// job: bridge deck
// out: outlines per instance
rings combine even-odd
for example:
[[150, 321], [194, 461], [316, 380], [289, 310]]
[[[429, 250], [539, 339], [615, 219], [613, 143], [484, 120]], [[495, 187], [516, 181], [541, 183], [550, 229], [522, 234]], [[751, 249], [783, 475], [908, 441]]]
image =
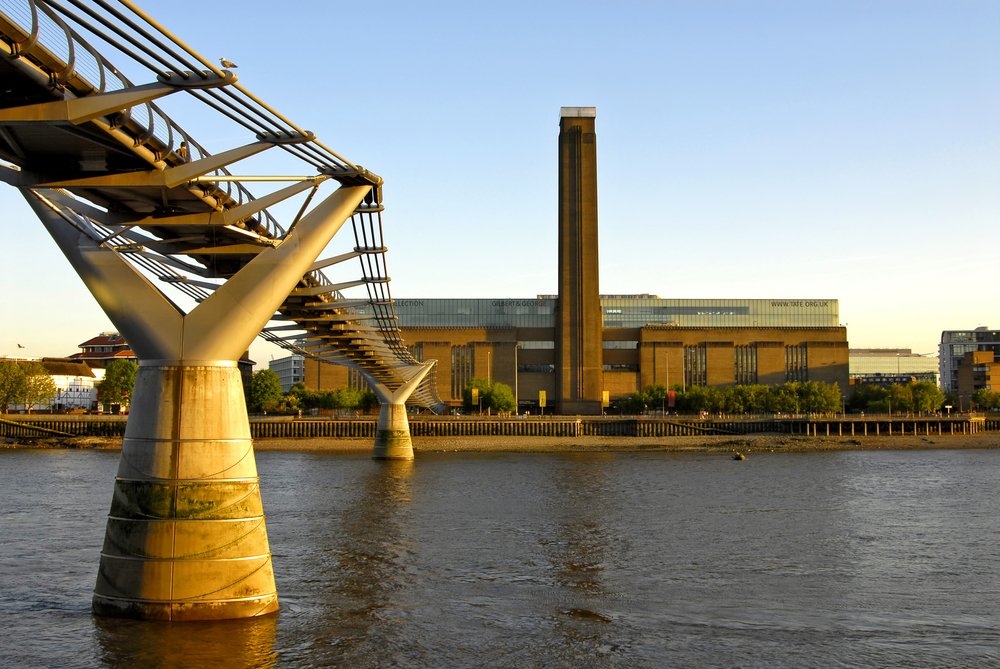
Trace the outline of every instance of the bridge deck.
[[[370, 195], [350, 219], [358, 243], [351, 253], [316, 263], [287, 298], [261, 336], [292, 351], [355, 368], [391, 389], [402, 385], [421, 367], [400, 338], [388, 284], [382, 228], [381, 178], [338, 155], [239, 85], [232, 73], [221, 69], [136, 11], [91, 16], [56, 2], [3, 0], [0, 9], [0, 84], [5, 92], [0, 101], [0, 158], [13, 167], [2, 169], [2, 178], [16, 187], [42, 194], [84, 233], [119, 254], [167, 289], [200, 303], [264, 249], [280, 244], [299, 217], [282, 226], [270, 210], [293, 197], [305, 198], [303, 211], [327, 183], [370, 186]], [[246, 144], [213, 154], [155, 104], [154, 99], [172, 94], [191, 95], [204, 103], [204, 111], [219, 114], [247, 137]], [[302, 172], [294, 175], [240, 177], [229, 170], [236, 163], [277, 147], [296, 159]], [[133, 68], [148, 74], [148, 80], [136, 85], [102, 55], [117, 49]], [[411, 396], [417, 405], [441, 407], [431, 373]], [[329, 279], [323, 269], [342, 271], [360, 261], [361, 274], [340, 282]], [[252, 182], [255, 188], [284, 179], [279, 189], [257, 196], [245, 186]], [[357, 298], [345, 294], [352, 286], [365, 291]], [[111, 45], [131, 44], [124, 51]]]

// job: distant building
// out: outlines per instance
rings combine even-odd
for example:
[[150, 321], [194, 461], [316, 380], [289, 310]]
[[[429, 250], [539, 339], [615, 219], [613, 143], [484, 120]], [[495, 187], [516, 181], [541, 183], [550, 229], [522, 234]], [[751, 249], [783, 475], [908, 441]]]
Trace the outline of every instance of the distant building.
[[97, 408], [98, 391], [97, 386], [103, 378], [103, 369], [96, 374], [85, 361], [81, 360], [50, 358], [43, 358], [41, 362], [52, 378], [56, 388], [56, 394], [50, 401], [48, 408], [55, 411], [89, 411]]
[[126, 360], [137, 361], [136, 356], [123, 336], [116, 332], [105, 332], [80, 344], [81, 352], [71, 355], [70, 359], [85, 361], [92, 368], [105, 369], [110, 362], [121, 359]]
[[[52, 379], [55, 387], [55, 394], [51, 397], [30, 406], [31, 411], [88, 411], [97, 408], [97, 385], [103, 377], [104, 370], [94, 370], [84, 361], [61, 358], [44, 358], [40, 360], [15, 359], [3, 361], [17, 364], [40, 363]], [[5, 408], [9, 411], [20, 412], [29, 409], [23, 404], [12, 404]]]
[[849, 363], [850, 383], [854, 385], [865, 384], [888, 385], [921, 381], [938, 383], [939, 366], [937, 356], [926, 354], [915, 354], [909, 349], [900, 349], [881, 348], [877, 349], [849, 349]]
[[[138, 363], [138, 358], [123, 336], [116, 332], [104, 332], [80, 344], [81, 351], [70, 356], [70, 360], [84, 361], [103, 378], [103, 370], [112, 362], [116, 360], [128, 360]], [[237, 362], [245, 387], [248, 387], [255, 363], [249, 357], [249, 352], [245, 352]]]
[[[838, 384], [847, 392], [849, 362], [845, 328], [839, 325], [838, 300], [704, 299], [664, 299], [652, 295], [600, 296], [601, 336], [600, 385], [612, 400], [654, 384], [686, 386], [777, 385], [790, 381], [812, 380]], [[556, 394], [557, 341], [555, 317], [559, 300], [552, 295], [531, 299], [399, 299], [395, 306], [402, 336], [418, 359], [436, 359], [437, 389], [444, 400], [454, 406], [461, 405], [462, 390], [474, 377], [503, 382], [515, 390], [523, 409], [538, 410], [539, 390], [544, 392], [549, 403], [545, 413], [552, 412], [551, 398]], [[359, 383], [349, 370], [305, 360], [306, 386], [311, 389], [330, 389]]]
[[1000, 363], [993, 352], [988, 350], [966, 352], [959, 361], [956, 375], [957, 379], [957, 393], [960, 410], [966, 408], [972, 408], [972, 398], [978, 390], [1000, 390]]
[[[648, 294], [600, 295], [599, 286], [595, 107], [565, 107], [561, 109], [558, 144], [558, 295], [503, 299], [399, 299], [394, 304], [402, 337], [418, 360], [436, 359], [436, 385], [441, 398], [453, 406], [461, 405], [463, 388], [474, 378], [503, 382], [513, 388], [521, 410], [545, 409], [545, 413], [601, 414], [603, 404], [654, 384], [673, 386], [777, 385], [791, 381], [836, 382], [845, 393], [848, 383], [848, 342], [835, 299], [667, 299]], [[360, 383], [357, 373], [307, 359], [305, 385], [311, 389], [330, 389]], [[679, 250], [670, 248], [668, 229], [662, 239], [635, 239], [635, 243], [663, 246], [663, 263], [647, 271], [669, 274], [671, 259]], [[710, 239], [696, 251], [711, 272]], [[733, 275], [734, 287], [741, 285], [743, 267], [715, 269]]]
[[992, 330], [984, 326], [969, 330], [950, 330], [942, 332], [939, 350], [940, 372], [940, 382], [942, 390], [947, 393], [959, 393], [958, 380], [958, 374], [959, 364], [967, 352], [988, 351], [993, 353], [995, 360], [1000, 360], [1000, 331]]
[[305, 358], [301, 355], [292, 355], [269, 361], [268, 367], [277, 374], [281, 383], [282, 392], [287, 393], [294, 385], [305, 381]]

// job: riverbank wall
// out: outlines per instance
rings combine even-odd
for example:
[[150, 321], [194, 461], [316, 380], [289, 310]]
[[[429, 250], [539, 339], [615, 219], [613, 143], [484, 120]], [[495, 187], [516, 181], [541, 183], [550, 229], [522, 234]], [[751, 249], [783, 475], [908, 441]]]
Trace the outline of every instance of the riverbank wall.
[[[446, 417], [410, 417], [410, 428], [413, 439], [434, 438], [493, 437], [570, 438], [595, 437], [606, 438], [653, 438], [711, 436], [740, 436], [760, 434], [833, 437], [950, 436], [1000, 432], [1000, 417], [966, 415], [949, 417], [849, 416], [744, 417], [512, 417], [456, 416]], [[22, 414], [0, 416], [0, 437], [15, 439], [124, 436], [128, 416], [112, 416]], [[375, 417], [345, 419], [287, 417], [257, 417], [249, 420], [253, 439], [374, 439], [376, 427]]]

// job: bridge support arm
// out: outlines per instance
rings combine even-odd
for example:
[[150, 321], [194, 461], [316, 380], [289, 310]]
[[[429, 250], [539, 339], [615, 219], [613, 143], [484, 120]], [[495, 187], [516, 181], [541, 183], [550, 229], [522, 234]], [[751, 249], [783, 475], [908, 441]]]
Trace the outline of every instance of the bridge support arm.
[[72, 209], [73, 203], [28, 188], [21, 191], [104, 310], [141, 359], [123, 444], [93, 600], [93, 610], [99, 615], [164, 620], [199, 620], [252, 617], [277, 611], [278, 601], [238, 359], [370, 190], [367, 185], [339, 188], [309, 212], [281, 243], [258, 254], [208, 298], [186, 314], [111, 247], [98, 243], [87, 234], [88, 220]]
[[418, 367], [413, 375], [405, 384], [394, 390], [390, 390], [381, 383], [369, 381], [380, 402], [380, 410], [372, 458], [390, 460], [414, 460], [414, 455], [405, 402], [436, 363], [430, 361]]

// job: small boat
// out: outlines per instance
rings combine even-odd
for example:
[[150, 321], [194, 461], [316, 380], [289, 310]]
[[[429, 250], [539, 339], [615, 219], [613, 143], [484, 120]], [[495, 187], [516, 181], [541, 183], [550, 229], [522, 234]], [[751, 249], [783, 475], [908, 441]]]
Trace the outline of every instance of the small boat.
[[738, 461], [742, 461], [746, 459], [746, 456], [741, 452], [736, 451], [738, 452], [735, 452], [732, 459]]

